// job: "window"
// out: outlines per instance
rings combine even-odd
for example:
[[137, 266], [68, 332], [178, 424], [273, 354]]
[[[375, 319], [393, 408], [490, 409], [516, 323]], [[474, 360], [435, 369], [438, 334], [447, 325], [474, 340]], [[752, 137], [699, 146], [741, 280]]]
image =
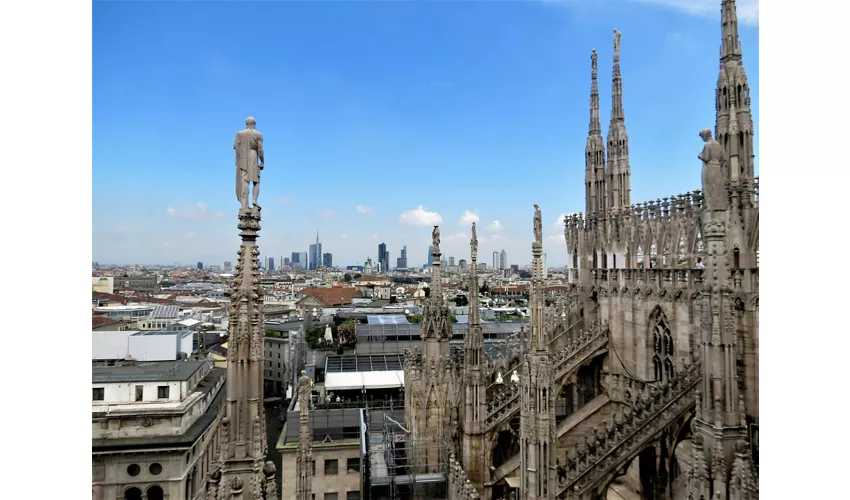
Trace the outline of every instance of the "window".
[[311, 462], [311, 470], [312, 476], [315, 476], [316, 474], [316, 462], [317, 461], [313, 460]]
[[135, 402], [139, 402], [143, 400], [143, 386], [135, 386]]
[[158, 386], [157, 391], [159, 400], [160, 399], [165, 399], [169, 398], [169, 386]]
[[360, 473], [360, 460], [359, 456], [354, 458], [348, 458], [346, 467], [347, 469], [347, 473]]
[[139, 475], [141, 471], [140, 465], [136, 464], [132, 464], [127, 467], [127, 474], [134, 477]]
[[337, 500], [338, 498], [338, 493], [334, 492], [329, 492], [331, 493], [325, 493], [324, 496], [324, 500]]
[[151, 474], [155, 475], [159, 475], [162, 472], [163, 468], [161, 464], [157, 463], [154, 463], [149, 466], [149, 470]]
[[336, 475], [339, 473], [338, 468], [338, 459], [328, 459], [324, 461], [324, 475]]
[[360, 492], [358, 491], [350, 491], [346, 493], [346, 500], [360, 500]]
[[102, 401], [105, 399], [104, 388], [93, 388], [92, 399], [94, 401]]

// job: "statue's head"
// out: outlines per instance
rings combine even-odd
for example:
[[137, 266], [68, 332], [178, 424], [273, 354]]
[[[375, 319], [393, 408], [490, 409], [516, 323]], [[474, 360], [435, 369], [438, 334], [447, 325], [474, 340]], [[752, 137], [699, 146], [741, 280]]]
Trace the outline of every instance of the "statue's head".
[[245, 121], [246, 127], [246, 128], [253, 129], [256, 127], [256, 120], [252, 117], [248, 116]]
[[534, 204], [534, 206], [535, 210], [539, 210], [539, 206], [536, 204]]
[[706, 128], [707, 129], [702, 129], [699, 134], [702, 139], [703, 139], [705, 143], [712, 139], [712, 134], [711, 130]]

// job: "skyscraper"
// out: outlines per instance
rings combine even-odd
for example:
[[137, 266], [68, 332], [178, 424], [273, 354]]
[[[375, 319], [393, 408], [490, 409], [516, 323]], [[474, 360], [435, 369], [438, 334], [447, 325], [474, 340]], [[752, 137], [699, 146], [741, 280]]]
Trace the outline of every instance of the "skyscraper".
[[455, 266], [455, 257], [451, 256], [450, 256], [448, 260], [448, 265], [451, 267]]
[[433, 256], [434, 248], [433, 246], [429, 246], [428, 250], [427, 263], [428, 267], [432, 267], [433, 265]]
[[389, 272], [389, 253], [387, 250], [386, 243], [382, 243], [378, 245], [378, 262], [380, 266], [380, 270], [383, 272]]
[[200, 262], [200, 260], [197, 264], [197, 269], [199, 270], [203, 270], [203, 262]]
[[322, 263], [323, 267], [329, 268], [333, 267], [332, 258], [332, 254], [328, 252], [323, 254]]
[[224, 263], [223, 268], [225, 272], [230, 272], [232, 265], [231, 261], [224, 261]]
[[492, 268], [495, 269], [500, 269], [500, 256], [498, 251], [494, 251], [492, 255]]
[[268, 258], [267, 270], [270, 271], [274, 271], [275, 269], [275, 261], [274, 257], [268, 257], [267, 260]]
[[502, 269], [506, 269], [508, 268], [507, 263], [507, 255], [506, 250], [502, 249], [499, 260], [500, 267], [498, 268]]
[[406, 246], [403, 246], [402, 250], [401, 251], [401, 257], [397, 259], [397, 268], [401, 269], [405, 269], [408, 267], [407, 260], [407, 253]]
[[322, 246], [319, 240], [319, 234], [317, 229], [316, 243], [309, 246], [309, 254], [308, 269], [314, 270], [321, 265], [322, 253]]

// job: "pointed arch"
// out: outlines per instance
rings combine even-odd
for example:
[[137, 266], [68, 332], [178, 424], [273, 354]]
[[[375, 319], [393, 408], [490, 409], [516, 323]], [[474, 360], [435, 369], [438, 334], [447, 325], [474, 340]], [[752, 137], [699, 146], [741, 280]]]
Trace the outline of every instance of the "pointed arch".
[[644, 252], [642, 247], [639, 243], [637, 248], [636, 255], [636, 267], [644, 267]]
[[591, 269], [597, 269], [598, 267], [598, 253], [595, 245], [594, 244], [592, 251], [592, 260]]
[[650, 256], [649, 262], [650, 264], [650, 268], [658, 268], [658, 249], [657, 245], [654, 240], [651, 245], [649, 250]]
[[679, 235], [677, 253], [678, 262], [680, 265], [687, 262], [688, 247], [685, 236], [684, 231], [681, 231]]
[[653, 342], [653, 354], [652, 361], [655, 380], [660, 381], [667, 381], [672, 379], [675, 374], [675, 365], [674, 360], [676, 351], [671, 327], [667, 318], [660, 305], [656, 305], [653, 309], [649, 316], [648, 333], [651, 337]]

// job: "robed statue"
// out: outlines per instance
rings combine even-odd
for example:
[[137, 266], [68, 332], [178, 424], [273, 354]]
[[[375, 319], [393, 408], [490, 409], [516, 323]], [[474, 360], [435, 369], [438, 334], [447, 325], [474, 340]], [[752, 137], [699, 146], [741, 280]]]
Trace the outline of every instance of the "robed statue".
[[435, 224], [432, 234], [432, 244], [434, 249], [433, 252], [435, 254], [440, 254], [440, 233], [439, 226]]
[[535, 210], [534, 217], [534, 231], [535, 243], [542, 244], [543, 237], [542, 236], [542, 214], [539, 207], [536, 203], [534, 206]]
[[614, 29], [614, 57], [619, 57], [620, 53], [620, 43], [621, 33], [616, 29]]
[[237, 132], [233, 145], [236, 159], [236, 194], [243, 210], [248, 210], [249, 185], [253, 183], [253, 191], [252, 195], [253, 207], [257, 209], [262, 208], [256, 203], [259, 195], [260, 173], [264, 168], [263, 135], [255, 129], [257, 123], [252, 116], [245, 119], [246, 129]]
[[478, 242], [476, 228], [476, 224], [477, 223], [473, 222], [471, 232], [472, 232], [471, 245], [471, 259], [476, 261], [478, 250]]
[[726, 160], [723, 148], [713, 137], [710, 129], [703, 129], [699, 134], [705, 143], [704, 147], [698, 158], [703, 162], [702, 171], [702, 184], [704, 200], [704, 206], [707, 211], [721, 211], [727, 209], [726, 176]]

